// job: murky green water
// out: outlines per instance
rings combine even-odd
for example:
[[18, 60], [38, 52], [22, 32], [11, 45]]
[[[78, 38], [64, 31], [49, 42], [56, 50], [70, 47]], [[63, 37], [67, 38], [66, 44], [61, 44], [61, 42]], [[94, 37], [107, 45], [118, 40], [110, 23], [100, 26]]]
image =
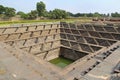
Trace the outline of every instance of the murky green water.
[[70, 64], [74, 62], [75, 61], [62, 57], [58, 57], [60, 58], [56, 58], [54, 59], [49, 61], [50, 63], [55, 64], [55, 65], [60, 67], [63, 68]]

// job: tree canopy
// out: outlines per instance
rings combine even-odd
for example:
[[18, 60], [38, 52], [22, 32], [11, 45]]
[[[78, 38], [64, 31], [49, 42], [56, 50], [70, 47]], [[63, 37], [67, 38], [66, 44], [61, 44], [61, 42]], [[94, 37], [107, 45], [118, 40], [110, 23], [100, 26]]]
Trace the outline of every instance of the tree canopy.
[[111, 13], [111, 16], [114, 17], [120, 17], [120, 13], [116, 12], [115, 13]]
[[69, 17], [68, 16], [68, 14], [65, 10], [57, 9], [52, 10], [54, 11], [50, 11], [50, 18], [57, 19], [61, 19]]
[[25, 13], [21, 11], [17, 12], [17, 15], [21, 15], [19, 16], [24, 19], [28, 19], [28, 14]]
[[5, 7], [5, 13], [4, 13], [7, 17], [11, 17], [15, 16], [16, 12], [14, 11], [17, 11], [13, 8], [7, 7]]
[[29, 12], [28, 15], [28, 19], [36, 19], [37, 17], [37, 11], [35, 10], [31, 10], [30, 14]]
[[41, 17], [42, 15], [43, 17], [46, 10], [46, 5], [41, 1], [36, 4], [36, 9], [38, 13], [38, 17], [39, 15]]
[[13, 8], [9, 7], [5, 7], [2, 5], [0, 5], [0, 15], [3, 15], [7, 17], [11, 17], [15, 16], [16, 12], [17, 11]]
[[4, 6], [0, 5], [0, 14], [2, 14], [6, 11], [5, 10]]
[[111, 13], [105, 14], [101, 14], [97, 12], [93, 13], [76, 13], [74, 14], [70, 12], [68, 12], [64, 10], [60, 9], [56, 9], [48, 11], [46, 9], [46, 4], [44, 2], [40, 1], [41, 2], [37, 2], [36, 7], [36, 9], [34, 10], [29, 11], [31, 12], [25, 13], [21, 11], [17, 12], [17, 14], [16, 14], [16, 10], [15, 9], [10, 7], [6, 7], [2, 5], [0, 5], [0, 17], [5, 18], [3, 17], [7, 18], [5, 17], [9, 18], [15, 16], [15, 15], [19, 15], [22, 17], [20, 18], [27, 19], [36, 19], [38, 17], [46, 18], [55, 19], [62, 19], [69, 18], [74, 17], [72, 18], [77, 17], [120, 17], [120, 13], [117, 12], [113, 13], [109, 14]]

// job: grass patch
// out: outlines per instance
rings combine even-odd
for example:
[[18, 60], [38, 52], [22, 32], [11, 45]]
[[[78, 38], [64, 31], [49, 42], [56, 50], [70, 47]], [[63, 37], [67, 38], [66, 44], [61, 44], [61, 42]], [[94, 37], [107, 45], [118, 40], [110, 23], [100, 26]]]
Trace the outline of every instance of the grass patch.
[[73, 22], [78, 21], [83, 22], [87, 22], [91, 21], [91, 19], [85, 18], [76, 18], [74, 19], [54, 19], [40, 20], [28, 20], [14, 21], [0, 21], [0, 26], [1, 26], [5, 25], [3, 26], [9, 25], [7, 26], [14, 24], [22, 24], [29, 23], [33, 23], [46, 22], [44, 23], [51, 22], [61, 22], [59, 21], [64, 22]]

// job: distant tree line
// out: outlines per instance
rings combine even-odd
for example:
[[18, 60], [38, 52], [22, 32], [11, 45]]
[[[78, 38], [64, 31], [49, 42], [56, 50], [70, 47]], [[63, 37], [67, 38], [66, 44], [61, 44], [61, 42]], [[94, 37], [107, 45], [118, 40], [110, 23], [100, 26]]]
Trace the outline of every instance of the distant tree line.
[[114, 17], [120, 17], [120, 13], [116, 12], [115, 13], [111, 13], [111, 16]]
[[109, 17], [111, 15], [109, 14], [101, 14], [97, 12], [93, 13], [77, 13], [75, 14], [68, 12], [69, 16], [76, 17]]
[[75, 17], [120, 17], [120, 13], [114, 12], [116, 13], [106, 14], [101, 14], [97, 12], [93, 13], [78, 13], [74, 14], [70, 12], [64, 11], [66, 10], [56, 9], [48, 11], [46, 10], [46, 6], [44, 2], [40, 1], [41, 2], [37, 2], [36, 6], [36, 10], [32, 10], [28, 13], [25, 13], [21, 11], [15, 12], [17, 11], [13, 8], [9, 7], [5, 7], [2, 5], [0, 5], [0, 17], [8, 17], [8, 18], [18, 15], [20, 15], [21, 18], [26, 19], [35, 19], [39, 17], [40, 18], [55, 19], [63, 19]]

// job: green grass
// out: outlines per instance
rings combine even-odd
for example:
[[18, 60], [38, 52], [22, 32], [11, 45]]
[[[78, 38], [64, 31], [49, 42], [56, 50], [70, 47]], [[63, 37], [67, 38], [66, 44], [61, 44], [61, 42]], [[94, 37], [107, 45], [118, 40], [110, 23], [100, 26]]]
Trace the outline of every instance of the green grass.
[[54, 19], [40, 20], [28, 20], [14, 21], [0, 21], [0, 26], [1, 26], [5, 25], [3, 26], [9, 25], [7, 26], [14, 24], [22, 24], [29, 23], [33, 23], [46, 22], [44, 23], [51, 22], [61, 22], [59, 21], [68, 22], [73, 22], [78, 21], [83, 22], [87, 22], [92, 21], [90, 19], [82, 18], [76, 18], [74, 19]]
[[61, 57], [57, 58], [54, 59], [49, 61], [49, 62], [53, 64], [54, 64], [59, 67], [63, 68], [72, 63], [73, 63], [73, 60], [68, 59]]

